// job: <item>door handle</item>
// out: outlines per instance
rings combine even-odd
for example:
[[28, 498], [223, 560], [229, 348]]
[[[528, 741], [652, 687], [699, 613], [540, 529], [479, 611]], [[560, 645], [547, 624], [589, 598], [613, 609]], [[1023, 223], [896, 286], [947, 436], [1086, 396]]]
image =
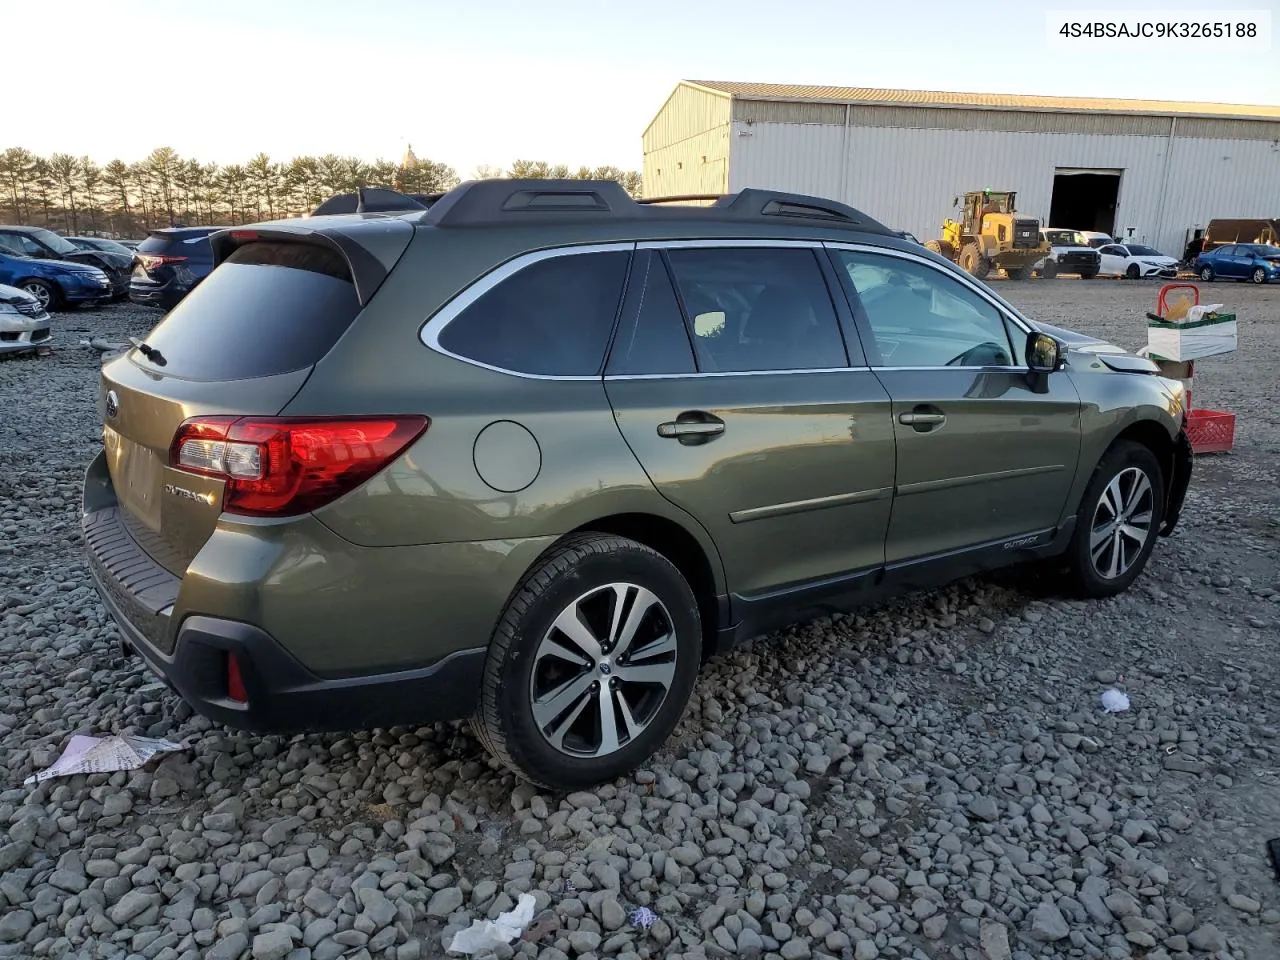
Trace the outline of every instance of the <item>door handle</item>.
[[935, 408], [919, 407], [912, 411], [901, 413], [897, 420], [902, 424], [911, 426], [916, 433], [926, 433], [942, 426], [946, 421], [946, 416]]
[[700, 411], [691, 411], [680, 414], [675, 420], [659, 424], [657, 428], [658, 435], [665, 438], [673, 438], [684, 444], [694, 444], [706, 442], [724, 433], [726, 424], [717, 417]]

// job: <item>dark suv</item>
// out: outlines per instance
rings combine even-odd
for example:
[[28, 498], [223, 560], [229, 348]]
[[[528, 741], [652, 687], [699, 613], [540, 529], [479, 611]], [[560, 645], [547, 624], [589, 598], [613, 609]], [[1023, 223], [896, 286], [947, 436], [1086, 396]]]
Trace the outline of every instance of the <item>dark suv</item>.
[[1191, 471], [1181, 384], [1158, 376], [1150, 361], [1027, 318], [979, 281], [854, 209], [830, 201], [749, 189], [705, 207], [636, 202], [612, 182], [495, 180], [462, 185], [437, 200], [363, 196], [357, 212], [228, 229], [212, 238], [217, 269], [133, 350], [102, 368], [103, 448], [86, 474], [82, 523], [94, 577], [128, 644], [201, 713], [234, 727], [273, 731], [361, 728], [469, 717], [492, 754], [532, 781], [562, 788], [607, 781], [645, 761], [678, 722], [703, 660], [779, 623], [1021, 560], [1054, 558], [1075, 593], [1098, 598], [1125, 590], [1176, 523]]
[[139, 244], [135, 254], [134, 267], [128, 293], [131, 302], [141, 305], [158, 307], [165, 310], [172, 309], [210, 273], [214, 266], [212, 249], [208, 238], [223, 227], [178, 227], [152, 230], [146, 239]]

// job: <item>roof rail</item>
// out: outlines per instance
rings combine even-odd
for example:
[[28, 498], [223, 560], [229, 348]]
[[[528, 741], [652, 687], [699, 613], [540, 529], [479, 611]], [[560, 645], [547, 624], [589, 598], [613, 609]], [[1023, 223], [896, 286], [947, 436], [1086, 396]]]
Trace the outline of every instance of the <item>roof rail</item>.
[[318, 216], [355, 213], [402, 213], [426, 210], [445, 194], [405, 194], [390, 189], [374, 187], [357, 187], [354, 192], [335, 195], [322, 203], [312, 211], [311, 216]]
[[645, 205], [653, 205], [669, 203], [684, 203], [694, 201], [719, 201], [725, 195], [721, 194], [688, 194], [686, 195], [677, 195], [649, 198], [636, 198], [635, 203]]
[[544, 214], [594, 215], [615, 219], [637, 209], [635, 202], [616, 181], [554, 179], [487, 179], [466, 182], [450, 191], [430, 208], [425, 221], [436, 226], [469, 225], [494, 222], [506, 222], [515, 217]]
[[468, 181], [444, 193], [410, 195], [382, 188], [362, 187], [351, 193], [335, 195], [315, 209], [311, 216], [358, 213], [421, 214], [421, 222], [430, 226], [455, 227], [551, 220], [574, 219], [605, 220], [692, 218], [736, 222], [775, 218], [801, 224], [807, 221], [892, 236], [897, 232], [856, 209], [833, 200], [750, 187], [734, 194], [696, 194], [634, 199], [617, 182], [608, 180], [546, 179], [487, 179]]

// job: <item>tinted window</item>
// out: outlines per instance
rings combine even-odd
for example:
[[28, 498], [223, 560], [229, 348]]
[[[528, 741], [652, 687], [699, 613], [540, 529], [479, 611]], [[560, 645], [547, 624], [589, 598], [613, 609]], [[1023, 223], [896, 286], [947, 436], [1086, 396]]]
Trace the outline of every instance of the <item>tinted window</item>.
[[1105, 246], [1100, 249], [1100, 254], [1119, 256], [1123, 257], [1128, 255], [1123, 247], [1113, 245]]
[[819, 264], [810, 249], [756, 248], [727, 248], [719, 249], [676, 249], [669, 251], [669, 260], [690, 326], [699, 369], [704, 372], [758, 371], [839, 368], [848, 363], [837, 319]]
[[612, 350], [608, 373], [616, 375], [688, 374], [696, 372], [694, 357], [679, 304], [665, 265], [660, 254], [646, 255], [646, 278], [633, 275], [632, 284], [638, 285], [640, 301], [634, 324], [621, 330]]
[[485, 364], [516, 372], [552, 376], [591, 376], [599, 373], [617, 312], [630, 256], [626, 251], [557, 256], [530, 264], [479, 297], [446, 325], [439, 338], [440, 346], [452, 353]]
[[1139, 245], [1132, 245], [1128, 248], [1131, 255], [1147, 257], [1157, 256], [1161, 256], [1158, 250], [1147, 246]]
[[956, 279], [931, 266], [906, 259], [837, 250], [836, 256], [847, 272], [880, 355], [879, 365], [889, 367], [1006, 366], [1013, 365], [1013, 352], [1002, 315], [992, 305]]
[[14, 233], [0, 233], [0, 243], [17, 252], [31, 257], [50, 258], [50, 252], [28, 235], [16, 232]]
[[[232, 380], [274, 375], [312, 366], [331, 349], [361, 309], [343, 258], [328, 249], [295, 243], [259, 242], [242, 245], [174, 308], [147, 337], [145, 343], [159, 352], [165, 361], [161, 369], [174, 376], [197, 380]], [[157, 365], [135, 352], [137, 363]]]

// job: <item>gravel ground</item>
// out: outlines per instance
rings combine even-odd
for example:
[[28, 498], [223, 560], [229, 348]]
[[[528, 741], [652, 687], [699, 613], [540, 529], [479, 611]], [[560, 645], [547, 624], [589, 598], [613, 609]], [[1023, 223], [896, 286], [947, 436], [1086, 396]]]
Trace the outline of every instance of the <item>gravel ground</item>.
[[[1101, 603], [1060, 602], [1043, 581], [1006, 573], [787, 630], [709, 666], [677, 735], [645, 771], [592, 793], [542, 795], [493, 766], [463, 725], [345, 736], [256, 738], [209, 725], [114, 648], [115, 631], [89, 585], [78, 534], [79, 479], [98, 441], [93, 382], [98, 357], [75, 344], [82, 335], [142, 335], [157, 315], [124, 306], [58, 317], [59, 348], [50, 358], [0, 360], [0, 957], [333, 958], [441, 958], [454, 930], [511, 908], [522, 891], [548, 912], [533, 939], [498, 949], [497, 957], [878, 958], [1275, 958], [1280, 952], [1280, 893], [1264, 845], [1280, 833], [1280, 735], [1274, 654], [1280, 637], [1280, 414], [1280, 288], [1218, 285], [1209, 292], [1238, 308], [1241, 352], [1200, 365], [1195, 401], [1240, 415], [1236, 453], [1200, 460], [1183, 525], [1128, 596]], [[1034, 315], [1138, 347], [1157, 288], [1143, 283], [1064, 280], [1001, 286]], [[22, 778], [54, 761], [72, 732], [191, 737], [194, 748], [151, 771], [69, 778], [26, 789]], [[1107, 716], [1097, 699], [1112, 684], [1130, 693], [1132, 710]], [[639, 906], [658, 917], [647, 928], [632, 921]]]

